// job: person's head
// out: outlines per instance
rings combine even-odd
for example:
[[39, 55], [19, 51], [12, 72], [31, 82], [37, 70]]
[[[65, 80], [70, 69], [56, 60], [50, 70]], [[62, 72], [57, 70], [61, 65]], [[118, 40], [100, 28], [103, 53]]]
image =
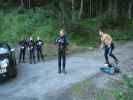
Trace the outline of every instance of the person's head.
[[64, 29], [60, 30], [60, 35], [62, 38], [65, 34], [65, 31], [63, 30]]
[[29, 39], [30, 39], [31, 42], [33, 39], [31, 35]]
[[38, 35], [37, 40], [40, 40], [40, 37]]
[[104, 34], [103, 30], [100, 29], [99, 31], [99, 35], [102, 36]]

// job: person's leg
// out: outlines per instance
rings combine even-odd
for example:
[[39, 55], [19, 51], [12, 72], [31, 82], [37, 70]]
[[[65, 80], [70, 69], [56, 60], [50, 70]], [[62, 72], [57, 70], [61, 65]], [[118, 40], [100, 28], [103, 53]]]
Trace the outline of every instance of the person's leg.
[[32, 54], [33, 60], [35, 65], [36, 62], [35, 51], [33, 51]]
[[118, 60], [114, 55], [112, 52], [113, 52], [113, 48], [111, 47], [110, 46], [109, 52], [109, 56], [110, 56], [115, 60], [116, 64], [118, 64]]
[[108, 47], [105, 47], [105, 53], [104, 54], [106, 63], [105, 61], [105, 63], [109, 65], [110, 64], [109, 61], [108, 55], [109, 51]]
[[40, 57], [39, 50], [37, 50], [37, 60], [40, 61]]
[[65, 69], [66, 63], [66, 58], [65, 49], [63, 52], [63, 56], [62, 54], [63, 58], [63, 72], [66, 73]]
[[41, 59], [44, 60], [43, 50], [41, 49], [40, 51]]
[[25, 62], [25, 56], [26, 50], [23, 50], [23, 62]]
[[32, 64], [32, 52], [30, 50], [29, 61], [30, 59], [30, 64]]
[[22, 54], [22, 50], [20, 50], [19, 58], [19, 62], [21, 62]]
[[58, 73], [61, 73], [61, 52], [59, 50], [58, 55]]

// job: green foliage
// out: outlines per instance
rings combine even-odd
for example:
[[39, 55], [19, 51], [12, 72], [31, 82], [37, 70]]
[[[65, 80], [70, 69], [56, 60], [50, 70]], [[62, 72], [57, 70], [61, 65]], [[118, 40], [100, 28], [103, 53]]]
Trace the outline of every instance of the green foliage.
[[131, 21], [130, 23], [131, 19], [130, 21], [127, 17], [117, 17], [109, 16], [105, 16], [103, 17], [99, 17], [98, 20], [99, 18], [99, 23], [100, 25], [99, 26], [104, 28], [107, 29], [112, 29], [115, 30], [113, 29], [127, 30], [131, 29]]
[[132, 100], [133, 96], [133, 77], [129, 77], [126, 75], [124, 75], [123, 78], [123, 86], [120, 88], [119, 88], [113, 92], [113, 94], [116, 98], [118, 100]]
[[49, 12], [45, 11], [43, 13], [42, 9], [38, 9], [37, 13], [32, 13], [34, 12], [30, 10], [22, 14], [19, 14], [15, 11], [11, 13], [9, 13], [5, 15], [1, 15], [0, 18], [0, 33], [1, 33], [0, 35], [1, 41], [8, 41], [13, 43], [17, 42], [16, 43], [26, 36], [32, 35], [34, 36], [38, 36], [38, 35], [48, 42], [53, 41], [57, 35], [58, 25], [56, 24], [56, 20], [53, 19], [55, 18], [50, 18], [49, 16], [52, 16], [50, 12], [48, 16], [48, 13]]
[[[33, 37], [40, 36], [45, 42], [50, 43], [54, 43], [55, 40], [58, 35], [60, 29], [65, 28], [68, 34], [68, 36], [70, 40], [73, 44], [80, 45], [89, 45], [95, 47], [99, 44], [99, 40], [98, 31], [97, 31], [99, 19], [98, 18], [86, 19], [78, 20], [80, 19], [72, 19], [70, 15], [71, 15], [70, 9], [63, 9], [65, 10], [64, 21], [64, 25], [62, 21], [63, 16], [60, 14], [62, 14], [62, 10], [59, 10], [53, 6], [52, 5], [54, 4], [51, 4], [51, 5], [40, 8], [41, 7], [36, 8], [36, 12], [35, 12], [31, 9], [28, 10], [20, 8], [15, 9], [10, 11], [6, 13], [2, 10], [1, 9], [0, 18], [0, 41], [8, 41], [14, 44], [17, 44], [18, 42], [19, 41], [26, 36], [33, 35]], [[111, 34], [113, 36], [114, 40], [129, 40], [133, 38], [133, 34], [131, 30], [129, 31], [108, 31], [107, 29], [107, 32]], [[78, 18], [78, 14], [75, 14], [75, 18], [77, 16]], [[133, 26], [132, 22], [131, 21], [130, 25]], [[112, 25], [108, 23], [107, 25]], [[61, 7], [58, 4], [59, 8]], [[54, 10], [55, 8], [55, 12]]]
[[86, 91], [86, 87], [90, 87], [90, 81], [88, 80], [86, 80], [81, 83], [83, 84], [79, 84], [75, 85], [71, 88], [73, 96], [74, 95], [84, 96], [87, 90]]
[[130, 31], [126, 32], [116, 31], [112, 31], [110, 32], [109, 32], [115, 41], [128, 41], [133, 39], [133, 33]]

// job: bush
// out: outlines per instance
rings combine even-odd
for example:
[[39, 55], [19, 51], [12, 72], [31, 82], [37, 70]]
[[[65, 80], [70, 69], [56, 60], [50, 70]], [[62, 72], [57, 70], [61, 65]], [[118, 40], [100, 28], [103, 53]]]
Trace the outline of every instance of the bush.
[[131, 24], [129, 19], [125, 17], [115, 17], [109, 16], [106, 16], [98, 18], [99, 22], [99, 26], [102, 27], [104, 27], [106, 29], [110, 29], [115, 30], [113, 29], [127, 30], [131, 29]]

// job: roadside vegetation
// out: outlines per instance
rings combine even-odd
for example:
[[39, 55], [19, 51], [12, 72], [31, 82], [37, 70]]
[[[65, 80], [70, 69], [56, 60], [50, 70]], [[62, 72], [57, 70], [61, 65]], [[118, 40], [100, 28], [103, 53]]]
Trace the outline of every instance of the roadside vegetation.
[[[46, 43], [54, 44], [55, 40], [58, 35], [60, 29], [65, 28], [67, 32], [69, 38], [72, 44], [83, 46], [89, 46], [96, 47], [99, 43], [98, 29], [101, 27], [104, 27], [106, 32], [110, 33], [113, 37], [115, 41], [123, 41], [132, 40], [133, 36], [133, 31], [132, 29], [133, 25], [133, 21], [128, 21], [123, 23], [119, 23], [119, 21], [114, 21], [114, 19], [112, 18], [102, 18], [98, 17], [94, 18], [78, 19], [74, 21], [68, 20], [64, 26], [60, 23], [60, 20], [56, 18], [53, 11], [48, 9], [48, 10], [44, 8], [36, 8], [36, 12], [32, 12], [34, 11], [30, 9], [29, 10], [25, 10], [18, 8], [17, 9], [9, 10], [5, 11], [5, 13], [2, 9], [0, 12], [0, 40], [2, 41], [6, 41], [16, 44], [22, 39], [26, 36], [28, 36], [33, 35], [34, 39], [36, 36], [40, 36], [45, 42]], [[127, 19], [122, 19], [125, 20]]]
[[[91, 79], [88, 79], [82, 82], [75, 84], [64, 92], [60, 94], [58, 94], [54, 97], [60, 97], [60, 95], [63, 95], [65, 99], [66, 98], [68, 98], [64, 100], [68, 100], [67, 99], [71, 100], [75, 99], [76, 100], [132, 100], [133, 90], [133, 83], [132, 81], [133, 77], [129, 77], [129, 75], [122, 75], [117, 79], [113, 77], [103, 75], [102, 77], [100, 76], [96, 76]], [[101, 81], [103, 82], [100, 82]]]

